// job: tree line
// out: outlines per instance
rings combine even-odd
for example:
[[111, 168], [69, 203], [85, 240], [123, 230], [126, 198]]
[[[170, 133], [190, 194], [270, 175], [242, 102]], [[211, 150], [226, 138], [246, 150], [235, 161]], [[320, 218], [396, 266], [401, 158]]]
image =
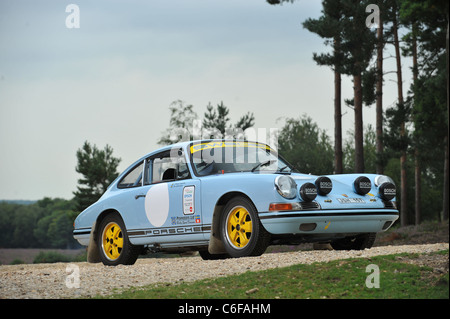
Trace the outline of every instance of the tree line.
[[73, 222], [78, 214], [74, 200], [56, 199], [45, 198], [31, 204], [24, 204], [5, 202], [0, 202], [0, 248], [44, 248], [67, 249], [80, 247], [72, 237], [73, 226]]

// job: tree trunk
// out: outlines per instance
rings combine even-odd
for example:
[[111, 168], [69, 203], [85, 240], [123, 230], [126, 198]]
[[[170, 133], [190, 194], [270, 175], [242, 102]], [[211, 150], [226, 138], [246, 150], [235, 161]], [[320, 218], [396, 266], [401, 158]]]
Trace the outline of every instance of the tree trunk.
[[[401, 194], [400, 213], [401, 225], [405, 227], [408, 223], [407, 208], [407, 182], [406, 163], [407, 159], [406, 154], [406, 149], [401, 151], [400, 165], [401, 167]], [[404, 108], [404, 104], [402, 84], [402, 78], [401, 61], [399, 41], [398, 34], [398, 27], [397, 18], [395, 12], [393, 20], [393, 26], [394, 42], [396, 57], [397, 74], [398, 96], [398, 101], [399, 107]], [[400, 134], [403, 139], [406, 134], [406, 121], [401, 122], [401, 130]]]
[[335, 174], [343, 174], [343, 163], [342, 140], [342, 125], [341, 102], [341, 73], [335, 70], [335, 99], [334, 104], [335, 112], [334, 116], [335, 122]]
[[[416, 136], [415, 150], [414, 154], [415, 160], [415, 225], [419, 225], [421, 221], [421, 169], [420, 152], [418, 142]], [[413, 82], [415, 86], [418, 78], [417, 41], [417, 24], [413, 22], [412, 31], [413, 35], [412, 36], [412, 43], [413, 65]]]
[[353, 76], [354, 92], [354, 101], [355, 123], [355, 173], [364, 173], [364, 162], [363, 139], [363, 127], [362, 104], [363, 104], [362, 97], [362, 79], [361, 72], [357, 72], [359, 73]]
[[421, 222], [421, 172], [419, 155], [419, 151], [417, 147], [416, 146], [415, 153], [415, 225], [419, 225]]
[[[449, 216], [449, 157], [449, 124], [447, 121], [447, 130], [448, 128], [445, 146], [444, 174], [444, 183], [443, 204], [443, 220], [448, 220]], [[449, 18], [449, 14], [447, 13], [447, 26], [446, 47], [446, 51], [447, 59], [446, 64], [447, 71], [446, 75], [447, 79], [447, 120], [449, 115], [449, 77], [448, 79], [449, 73]]]
[[382, 103], [383, 89], [383, 48], [384, 44], [383, 40], [383, 22], [380, 15], [379, 25], [377, 31], [377, 71], [376, 94], [376, 152], [377, 156], [376, 165], [376, 170], [377, 174], [383, 174], [384, 169], [383, 152], [384, 147], [383, 142], [383, 107]]
[[448, 136], [444, 139], [446, 139], [445, 144], [445, 150], [444, 171], [444, 179], [443, 210], [443, 220], [448, 220], [449, 216], [448, 217], [449, 211], [449, 141]]
[[[334, 67], [334, 73], [335, 95], [334, 106], [335, 134], [335, 160], [334, 164], [335, 168], [335, 174], [343, 174], [343, 163], [342, 140], [342, 125], [341, 102], [341, 75], [338, 63], [337, 61]], [[340, 50], [340, 41], [338, 37], [335, 37], [334, 42], [334, 46], [335, 56], [337, 56]]]

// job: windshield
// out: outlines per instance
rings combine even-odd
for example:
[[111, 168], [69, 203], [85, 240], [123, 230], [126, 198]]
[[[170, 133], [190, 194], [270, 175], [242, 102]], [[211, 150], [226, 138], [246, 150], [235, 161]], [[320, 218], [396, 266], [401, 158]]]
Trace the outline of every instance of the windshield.
[[242, 142], [234, 141], [230, 142], [224, 141], [214, 141], [210, 142], [192, 144], [190, 148], [191, 154], [191, 158], [194, 169], [197, 175], [201, 176], [239, 172], [270, 173], [278, 172], [289, 173], [294, 169], [290, 165], [268, 146], [264, 144], [253, 142]]

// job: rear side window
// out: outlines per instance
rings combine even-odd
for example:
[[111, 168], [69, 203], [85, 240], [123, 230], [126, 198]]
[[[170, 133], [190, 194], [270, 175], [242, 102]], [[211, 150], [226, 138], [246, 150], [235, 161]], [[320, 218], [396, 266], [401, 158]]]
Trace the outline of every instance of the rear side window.
[[124, 188], [137, 187], [142, 185], [143, 162], [142, 163], [138, 165], [122, 178], [118, 185], [119, 188]]
[[171, 157], [170, 152], [166, 152], [153, 158], [152, 163], [151, 183], [157, 183], [178, 180], [190, 178], [189, 170], [184, 156], [181, 150], [175, 155]]

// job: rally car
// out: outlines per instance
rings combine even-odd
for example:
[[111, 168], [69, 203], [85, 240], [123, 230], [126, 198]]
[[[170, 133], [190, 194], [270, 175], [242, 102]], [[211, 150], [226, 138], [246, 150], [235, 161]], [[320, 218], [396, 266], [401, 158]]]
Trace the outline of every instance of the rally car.
[[73, 235], [83, 245], [88, 246], [88, 262], [102, 262], [106, 265], [133, 264], [142, 252], [175, 252], [198, 251], [203, 259], [211, 259], [262, 255], [269, 245], [280, 244], [296, 244], [308, 242], [329, 242], [334, 249], [363, 249], [372, 247], [377, 232], [386, 231], [399, 217], [395, 202], [396, 188], [392, 179], [384, 175], [366, 174], [351, 174], [316, 176], [300, 173], [266, 144], [257, 142], [229, 140], [199, 140], [179, 143], [161, 148], [142, 157], [123, 172], [109, 187], [100, 199], [81, 213], [75, 220]]

